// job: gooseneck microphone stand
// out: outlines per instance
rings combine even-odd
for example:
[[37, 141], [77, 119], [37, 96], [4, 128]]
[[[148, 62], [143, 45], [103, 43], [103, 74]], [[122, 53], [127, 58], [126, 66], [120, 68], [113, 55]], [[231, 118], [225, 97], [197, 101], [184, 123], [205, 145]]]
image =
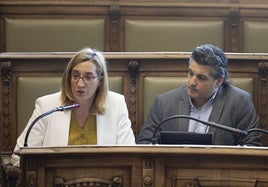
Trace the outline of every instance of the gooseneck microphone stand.
[[268, 134], [268, 131], [263, 129], [255, 128], [250, 129], [246, 131], [245, 131], [231, 127], [215, 123], [216, 122], [204, 121], [190, 116], [184, 115], [174, 115], [165, 119], [159, 123], [154, 131], [152, 139], [152, 143], [153, 145], [157, 144], [157, 140], [156, 135], [161, 125], [162, 125], [166, 122], [173, 119], [181, 118], [193, 120], [199, 122], [208, 126], [215, 127], [219, 129], [220, 129], [231, 132], [232, 133], [240, 136], [239, 139], [240, 137], [240, 144], [243, 144], [243, 141], [241, 141], [242, 140], [250, 133], [253, 132], [259, 132]]
[[63, 111], [76, 108], [80, 107], [80, 104], [72, 104], [74, 105], [62, 106], [58, 107], [42, 114], [37, 117], [31, 124], [28, 129], [26, 133], [24, 143], [24, 147], [28, 147], [28, 137], [31, 131], [31, 130], [38, 120], [39, 120], [44, 117], [57, 111]]

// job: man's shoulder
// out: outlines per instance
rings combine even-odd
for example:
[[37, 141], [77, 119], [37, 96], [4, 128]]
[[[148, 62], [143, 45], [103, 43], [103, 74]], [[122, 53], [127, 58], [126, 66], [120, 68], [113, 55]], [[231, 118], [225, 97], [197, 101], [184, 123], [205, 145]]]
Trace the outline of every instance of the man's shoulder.
[[243, 100], [250, 101], [252, 97], [251, 94], [244, 90], [240, 88], [233, 85], [228, 85], [224, 87], [223, 87], [219, 93], [220, 93], [219, 95], [220, 97], [218, 98], [225, 98], [231, 101], [235, 102], [237, 101], [242, 102]]
[[159, 97], [170, 97], [174, 95], [181, 95], [185, 94], [187, 90], [187, 86], [185, 85], [180, 87], [179, 87], [168, 91], [160, 94]]
[[230, 84], [230, 85], [225, 86], [223, 89], [225, 93], [233, 95], [241, 95], [239, 96], [243, 95], [246, 96], [250, 96], [250, 93], [245, 90], [244, 90], [240, 88]]

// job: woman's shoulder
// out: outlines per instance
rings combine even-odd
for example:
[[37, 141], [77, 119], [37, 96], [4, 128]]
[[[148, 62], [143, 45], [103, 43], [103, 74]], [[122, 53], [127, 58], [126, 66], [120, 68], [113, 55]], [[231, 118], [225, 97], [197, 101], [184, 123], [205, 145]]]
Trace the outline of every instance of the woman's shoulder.
[[125, 96], [121, 94], [116, 92], [110, 91], [108, 91], [108, 99], [123, 99], [124, 97]]
[[56, 107], [59, 107], [61, 104], [60, 95], [62, 94], [59, 92], [55, 92], [57, 93], [54, 93], [42, 96], [36, 99], [36, 104], [41, 106], [43, 108], [48, 110]]
[[38, 98], [37, 99], [37, 100], [44, 101], [51, 101], [49, 100], [55, 101], [55, 99], [60, 99], [60, 94], [62, 93], [59, 92], [55, 92], [57, 93], [53, 93], [46, 95], [42, 96]]
[[110, 91], [108, 91], [107, 104], [113, 106], [118, 105], [119, 103], [123, 104], [121, 103], [125, 103], [125, 99], [124, 95], [121, 94], [116, 92]]

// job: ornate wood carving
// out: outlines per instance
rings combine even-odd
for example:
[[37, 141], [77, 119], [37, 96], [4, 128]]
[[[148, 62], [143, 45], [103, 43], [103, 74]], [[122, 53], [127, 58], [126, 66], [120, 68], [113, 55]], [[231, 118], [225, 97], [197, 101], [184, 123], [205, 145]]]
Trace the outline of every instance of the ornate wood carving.
[[26, 186], [29, 187], [37, 187], [36, 182], [37, 182], [36, 179], [36, 172], [34, 171], [27, 171], [26, 174], [26, 184], [27, 182]]
[[123, 183], [123, 177], [121, 176], [117, 176], [113, 178], [111, 179], [113, 180], [109, 180], [98, 178], [89, 178], [91, 177], [85, 178], [81, 178], [69, 180], [64, 180], [63, 178], [59, 177], [55, 177], [54, 180], [54, 187], [65, 187], [78, 186], [82, 186], [99, 187], [121, 187]]
[[118, 5], [112, 5], [110, 8], [110, 28], [109, 35], [110, 41], [109, 39], [110, 49], [108, 50], [113, 51], [120, 51], [120, 9]]
[[229, 40], [230, 42], [229, 46], [230, 44], [230, 51], [237, 52], [239, 51], [239, 41], [238, 43], [239, 39], [238, 34], [237, 35], [239, 28], [239, 10], [236, 8], [233, 9], [232, 8], [230, 13], [229, 20], [229, 27], [230, 31], [229, 31], [230, 33], [229, 38], [230, 36]]
[[136, 117], [137, 105], [137, 88], [136, 90], [137, 86], [137, 75], [139, 71], [139, 68], [140, 66], [138, 61], [132, 60], [133, 61], [129, 61], [128, 65], [128, 69], [130, 74], [130, 102], [129, 111], [130, 119], [132, 123], [134, 133], [136, 132], [137, 128], [137, 121]]
[[143, 161], [143, 184], [146, 186], [153, 186], [154, 182], [154, 166], [153, 162], [151, 158], [145, 158]]
[[267, 82], [268, 76], [268, 62], [261, 62], [257, 65], [259, 65], [260, 85], [260, 94], [259, 98], [261, 98], [260, 103], [260, 108], [263, 110], [260, 110], [260, 120], [263, 128], [267, 129], [268, 125], [268, 119], [267, 114], [268, 110], [266, 106], [268, 105], [268, 80]]
[[1, 62], [1, 73], [2, 93], [2, 111], [1, 122], [2, 128], [1, 126], [2, 146], [2, 153], [9, 152], [10, 152], [11, 148], [11, 144], [10, 146], [11, 140], [11, 135], [10, 131], [11, 129], [10, 125], [11, 123], [10, 104], [10, 98], [11, 76], [12, 72], [11, 71], [11, 62], [9, 61], [5, 61], [7, 62]]

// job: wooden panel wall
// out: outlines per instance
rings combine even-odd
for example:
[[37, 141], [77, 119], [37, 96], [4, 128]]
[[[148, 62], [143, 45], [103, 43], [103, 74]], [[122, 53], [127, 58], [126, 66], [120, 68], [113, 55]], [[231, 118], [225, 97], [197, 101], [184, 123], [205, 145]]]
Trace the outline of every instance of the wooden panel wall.
[[[154, 41], [158, 41], [159, 48], [155, 49], [159, 51], [191, 51], [197, 45], [204, 42], [214, 43], [221, 46], [226, 52], [268, 52], [268, 37], [265, 36], [268, 31], [268, 3], [264, 0], [190, 0], [171, 0], [167, 1], [155, 0], [100, 0], [96, 1], [92, 0], [63, 0], [59, 1], [43, 0], [26, 0], [22, 1], [16, 0], [0, 0], [0, 52], [5, 52], [11, 50], [7, 44], [11, 41], [7, 21], [25, 20], [26, 21], [33, 19], [41, 24], [45, 19], [52, 22], [54, 21], [71, 22], [75, 20], [84, 21], [96, 20], [104, 24], [96, 31], [89, 26], [89, 33], [88, 37], [84, 34], [78, 37], [83, 37], [82, 41], [75, 38], [67, 37], [69, 33], [76, 33], [69, 28], [64, 31], [70, 44], [69, 49], [76, 52], [79, 45], [72, 48], [72, 40], [76, 42], [80, 41], [82, 49], [84, 46], [83, 39], [86, 40], [91, 47], [96, 47], [100, 48], [104, 51], [126, 51], [130, 49], [134, 51], [140, 51], [149, 49], [155, 47]], [[142, 24], [134, 25], [135, 29], [144, 24], [146, 26], [138, 28], [147, 30], [143, 34], [134, 29], [129, 34], [128, 24], [137, 22]], [[170, 29], [178, 29], [178, 37], [187, 33], [181, 42], [176, 40], [176, 36], [172, 37], [169, 32]], [[55, 44], [51, 43], [51, 48], [55, 51], [61, 51], [67, 45], [63, 42], [58, 42], [59, 47], [55, 48]], [[130, 42], [136, 38], [147, 43], [140, 43], [139, 46], [148, 45], [143, 49]], [[169, 47], [162, 45], [161, 38], [164, 38], [169, 35], [168, 41]], [[148, 30], [148, 22], [159, 22], [158, 27], [153, 27]], [[152, 39], [148, 41], [140, 39], [152, 31]], [[42, 46], [42, 41], [46, 40], [36, 31], [36, 37], [41, 39], [39, 43]], [[29, 31], [25, 30], [15, 35], [17, 36], [21, 33], [22, 38]], [[204, 24], [202, 29], [198, 25], [205, 23], [213, 23], [208, 26]], [[212, 34], [206, 35], [204, 31], [207, 27], [207, 32]], [[162, 28], [171, 23], [167, 29]], [[46, 28], [50, 33], [52, 28], [47, 28]], [[99, 36], [92, 36], [92, 32]], [[20, 51], [25, 50], [22, 45]], [[185, 22], [189, 25], [180, 25]], [[97, 41], [96, 42], [96, 37], [100, 37]], [[42, 49], [48, 51], [50, 49]]]

